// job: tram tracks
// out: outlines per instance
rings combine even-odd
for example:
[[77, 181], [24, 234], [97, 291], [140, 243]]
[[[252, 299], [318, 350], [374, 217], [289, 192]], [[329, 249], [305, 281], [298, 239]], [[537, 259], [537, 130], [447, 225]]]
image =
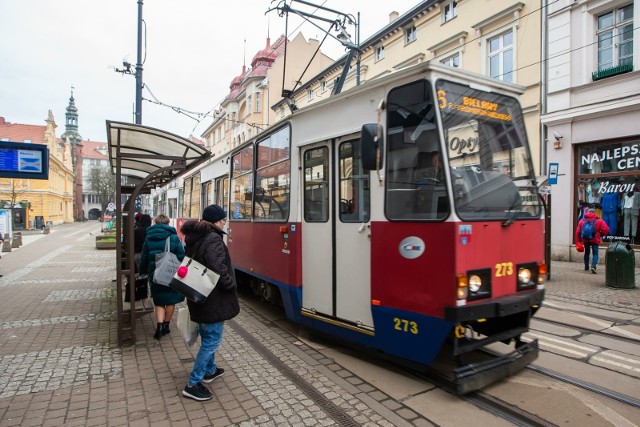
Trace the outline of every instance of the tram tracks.
[[[560, 321], [548, 319], [536, 318], [536, 322], [541, 322], [558, 326], [576, 330], [583, 334], [593, 334], [599, 336], [618, 340], [633, 344], [640, 344], [640, 338], [634, 338], [622, 335], [625, 332], [619, 332], [616, 334], [596, 329], [579, 326]], [[601, 317], [589, 316], [597, 318], [600, 320], [609, 321], [613, 323], [612, 327], [616, 327], [635, 324], [635, 322], [621, 322], [616, 319]], [[530, 330], [536, 330], [540, 332], [545, 332], [531, 327]]]

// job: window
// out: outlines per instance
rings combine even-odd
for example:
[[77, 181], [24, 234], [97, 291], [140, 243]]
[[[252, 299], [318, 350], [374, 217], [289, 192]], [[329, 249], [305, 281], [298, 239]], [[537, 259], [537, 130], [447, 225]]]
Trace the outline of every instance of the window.
[[252, 112], [252, 96], [250, 95], [248, 96], [247, 97], [247, 114], [251, 114]]
[[228, 197], [229, 181], [228, 176], [224, 176], [216, 179], [215, 184], [215, 203], [222, 207], [228, 213]]
[[513, 31], [511, 30], [488, 40], [489, 66], [489, 74], [491, 78], [494, 78], [508, 82], [513, 82], [514, 59], [513, 44]]
[[309, 89], [307, 92], [307, 96], [309, 101], [313, 100], [314, 98], [314, 93], [312, 89]]
[[232, 157], [231, 183], [230, 206], [231, 213], [230, 218], [234, 220], [245, 219], [250, 219], [253, 185], [253, 146], [250, 145], [241, 150]]
[[384, 59], [384, 46], [377, 46], [375, 52], [375, 61], [379, 61], [383, 59]]
[[254, 219], [259, 220], [287, 220], [289, 212], [290, 166], [289, 128], [285, 126], [257, 144], [257, 155], [256, 186], [254, 200]]
[[604, 14], [597, 17], [598, 71], [621, 65], [632, 65], [633, 61], [633, 3], [629, 5], [619, 8]]
[[444, 4], [442, 9], [443, 13], [442, 18], [443, 16], [443, 22], [447, 22], [456, 17], [457, 15], [457, 1], [453, 0]]
[[387, 185], [385, 201], [385, 215], [392, 220], [444, 220], [449, 214], [449, 207], [439, 135], [434, 102], [429, 84], [424, 80], [393, 89], [388, 95], [387, 104], [387, 173]]
[[415, 26], [413, 26], [406, 29], [405, 30], [405, 44], [408, 44], [416, 40], [416, 30]]
[[640, 165], [637, 160], [636, 152], [640, 142], [636, 137], [622, 140], [610, 140], [595, 144], [584, 144], [577, 148], [577, 154], [578, 160], [575, 181], [575, 227], [587, 208], [595, 207], [610, 228], [609, 236], [603, 237], [603, 242], [612, 242], [616, 241], [638, 245], [640, 241], [640, 229], [632, 214], [632, 209], [625, 209], [625, 202], [633, 205], [638, 203], [640, 199], [639, 184]]
[[441, 60], [441, 63], [448, 66], [458, 68], [460, 67], [460, 57], [459, 53], [457, 53], [445, 59]]
[[258, 92], [259, 93], [255, 93], [255, 112], [259, 113], [260, 111], [261, 113], [261, 101], [260, 103], [261, 94]]
[[304, 219], [308, 222], [327, 222], [329, 218], [329, 152], [326, 146], [306, 151], [304, 155]]
[[360, 151], [360, 140], [342, 143], [339, 149], [339, 167], [340, 183], [339, 188], [340, 206], [339, 208], [340, 220], [344, 222], [368, 222], [370, 218], [370, 206], [369, 173], [363, 171], [361, 159], [359, 155]]
[[321, 92], [324, 92], [328, 90], [328, 86], [326, 80], [322, 80], [321, 83]]

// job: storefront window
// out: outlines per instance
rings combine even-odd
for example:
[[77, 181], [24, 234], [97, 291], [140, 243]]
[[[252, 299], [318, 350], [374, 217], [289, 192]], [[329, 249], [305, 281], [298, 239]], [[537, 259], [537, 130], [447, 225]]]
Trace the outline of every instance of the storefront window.
[[633, 244], [640, 241], [638, 226], [638, 214], [640, 210], [640, 141], [634, 140], [621, 142], [595, 145], [578, 148], [577, 164], [577, 203], [576, 224], [583, 216], [587, 208], [594, 207], [598, 216], [604, 220], [610, 228], [610, 234], [603, 239], [604, 243], [619, 240], [629, 242]]

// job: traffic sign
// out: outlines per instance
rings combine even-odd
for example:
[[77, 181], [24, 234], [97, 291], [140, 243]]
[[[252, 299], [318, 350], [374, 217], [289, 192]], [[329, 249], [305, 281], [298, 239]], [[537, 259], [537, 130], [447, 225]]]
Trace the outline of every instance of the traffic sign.
[[559, 165], [558, 163], [550, 163], [549, 166], [548, 179], [548, 183], [549, 185], [553, 185], [557, 184], [558, 177]]
[[112, 202], [110, 202], [107, 206], [107, 210], [110, 211], [116, 210], [114, 209], [116, 208], [114, 203]]

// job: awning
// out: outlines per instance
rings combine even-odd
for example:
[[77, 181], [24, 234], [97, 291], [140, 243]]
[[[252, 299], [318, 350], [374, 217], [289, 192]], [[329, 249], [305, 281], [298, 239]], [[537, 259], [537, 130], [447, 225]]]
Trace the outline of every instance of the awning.
[[152, 188], [166, 184], [188, 169], [193, 167], [209, 158], [210, 152], [203, 147], [189, 140], [174, 134], [154, 128], [130, 123], [106, 121], [110, 164], [114, 174], [116, 174], [118, 159], [120, 163], [120, 172], [122, 176], [127, 178], [127, 184], [133, 186], [153, 175], [140, 191], [141, 194], [149, 193]]

